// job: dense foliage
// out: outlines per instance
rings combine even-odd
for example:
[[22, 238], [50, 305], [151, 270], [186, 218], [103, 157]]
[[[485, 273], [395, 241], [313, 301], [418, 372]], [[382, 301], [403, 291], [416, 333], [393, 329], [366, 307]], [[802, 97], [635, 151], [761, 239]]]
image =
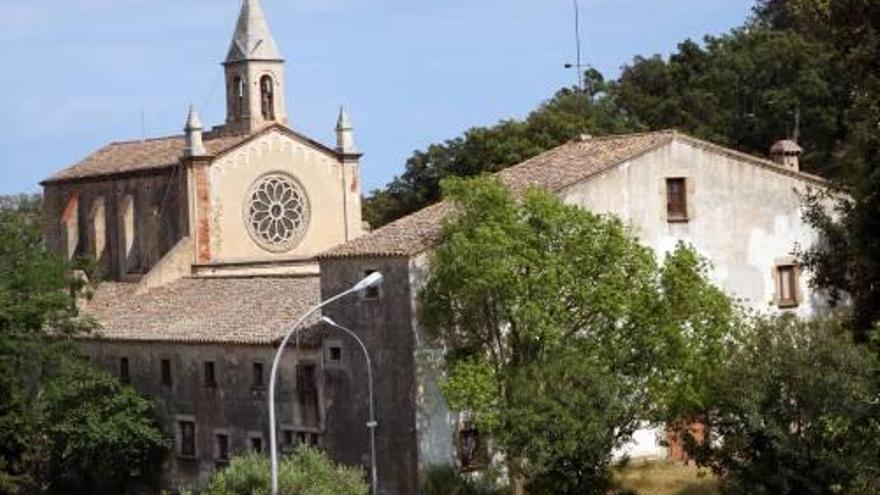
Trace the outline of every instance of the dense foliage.
[[459, 211], [444, 227], [444, 240], [433, 255], [427, 286], [421, 295], [423, 321], [436, 332], [449, 352], [444, 393], [453, 408], [473, 413], [476, 423], [506, 455], [513, 473], [527, 480], [531, 494], [601, 493], [608, 487], [611, 453], [647, 418], [663, 418], [688, 406], [706, 402], [705, 373], [711, 373], [713, 361], [724, 358], [725, 342], [736, 327], [737, 313], [727, 297], [706, 281], [704, 264], [689, 250], [681, 245], [660, 267], [649, 249], [640, 246], [619, 220], [565, 205], [553, 196], [535, 190], [527, 193], [520, 204], [501, 184], [490, 179], [447, 180], [446, 192]]
[[761, 322], [739, 342], [733, 355], [721, 363], [712, 385], [718, 393], [704, 418], [716, 441], [700, 445], [691, 444], [691, 450], [699, 463], [712, 467], [725, 481], [726, 493], [790, 495], [867, 494], [880, 492], [880, 387], [877, 380], [880, 362], [867, 348], [855, 345], [850, 336], [837, 321], [800, 322], [792, 317]]
[[78, 317], [75, 300], [81, 284], [68, 276], [68, 267], [45, 249], [41, 233], [41, 212], [35, 202], [25, 201], [0, 210], [0, 493], [92, 493], [99, 487], [110, 487], [113, 493], [131, 475], [149, 468], [149, 461], [167, 445], [152, 417], [152, 404], [117, 382], [114, 378], [90, 368], [81, 358], [71, 337], [89, 330], [93, 325]]
[[[279, 493], [294, 495], [367, 495], [369, 488], [365, 481], [362, 470], [337, 465], [328, 459], [325, 454], [307, 446], [302, 446], [293, 455], [283, 458], [279, 464]], [[229, 466], [216, 473], [210, 483], [205, 495], [268, 495], [270, 486], [270, 470], [269, 459], [264, 455], [256, 452], [232, 459]]]
[[507, 167], [584, 133], [603, 134], [633, 130], [674, 128], [750, 153], [766, 155], [773, 142], [786, 137], [797, 137], [806, 152], [802, 163], [807, 170], [838, 178], [852, 179], [876, 169], [876, 159], [864, 156], [876, 147], [880, 111], [880, 3], [876, 0], [757, 0], [753, 17], [727, 35], [707, 37], [701, 43], [685, 40], [670, 57], [637, 56], [615, 81], [606, 82], [595, 69], [587, 73], [589, 94], [573, 89], [563, 89], [522, 121], [508, 120], [491, 127], [470, 129], [464, 135], [415, 153], [407, 162], [404, 173], [366, 199], [365, 217], [375, 228], [438, 200], [440, 180], [449, 176], [470, 176]]

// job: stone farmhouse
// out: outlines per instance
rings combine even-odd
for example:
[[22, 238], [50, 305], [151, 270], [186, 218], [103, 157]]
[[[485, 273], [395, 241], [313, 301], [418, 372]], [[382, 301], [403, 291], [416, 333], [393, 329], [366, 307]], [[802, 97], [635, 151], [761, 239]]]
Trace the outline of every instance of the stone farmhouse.
[[[336, 146], [326, 146], [296, 132], [287, 125], [284, 63], [258, 0], [244, 0], [225, 65], [227, 122], [206, 131], [191, 108], [183, 135], [110, 144], [44, 181], [48, 244], [67, 258], [90, 256], [102, 281], [84, 308], [103, 328], [82, 342], [87, 356], [154, 400], [162, 422], [176, 442], [164, 468], [163, 488], [196, 488], [237, 452], [268, 449], [266, 389], [273, 352], [287, 326], [308, 308], [349, 287], [373, 270], [385, 276], [383, 287], [326, 307], [323, 313], [363, 337], [374, 361], [380, 494], [417, 494], [421, 469], [438, 463], [472, 469], [480, 434], [444, 405], [438, 383], [442, 351], [420, 327], [417, 317], [417, 293], [424, 284], [432, 247], [441, 240], [441, 220], [453, 211], [444, 201], [369, 233], [361, 224], [360, 157], [346, 112], [339, 114]], [[792, 252], [815, 241], [816, 235], [801, 219], [803, 191], [826, 186], [822, 179], [799, 171], [797, 144], [787, 141], [775, 145], [770, 159], [748, 156], [671, 131], [578, 139], [497, 174], [514, 191], [533, 186], [551, 191], [568, 203], [623, 217], [642, 241], [661, 255], [683, 239], [714, 262], [716, 282], [755, 309], [811, 315], [823, 306], [810, 290]], [[278, 395], [280, 448], [284, 452], [303, 442], [318, 445], [343, 464], [369, 465], [366, 365], [354, 341], [315, 320], [283, 361]]]

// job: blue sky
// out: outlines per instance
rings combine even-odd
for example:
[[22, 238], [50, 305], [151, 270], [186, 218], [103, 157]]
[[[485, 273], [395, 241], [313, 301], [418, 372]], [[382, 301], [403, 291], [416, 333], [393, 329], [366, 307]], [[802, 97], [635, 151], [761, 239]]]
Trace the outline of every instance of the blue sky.
[[[340, 103], [350, 108], [360, 148], [366, 153], [362, 166], [367, 190], [382, 186], [401, 170], [413, 151], [460, 134], [468, 128], [526, 114], [562, 86], [572, 84], [577, 75], [561, 67], [574, 58], [571, 0], [262, 0], [269, 22], [288, 64], [287, 96], [292, 127], [318, 140], [333, 144], [333, 128]], [[241, 0], [0, 0], [0, 43], [4, 48], [4, 75], [0, 80], [0, 195], [38, 190], [38, 181], [75, 162], [109, 141], [140, 138], [142, 110], [145, 114], [147, 136], [178, 134], [191, 101], [199, 107], [206, 126], [222, 122], [224, 114], [221, 62], [226, 53]], [[586, 59], [611, 78], [635, 55], [668, 54], [681, 40], [722, 33], [744, 22], [753, 0], [581, 0]]]

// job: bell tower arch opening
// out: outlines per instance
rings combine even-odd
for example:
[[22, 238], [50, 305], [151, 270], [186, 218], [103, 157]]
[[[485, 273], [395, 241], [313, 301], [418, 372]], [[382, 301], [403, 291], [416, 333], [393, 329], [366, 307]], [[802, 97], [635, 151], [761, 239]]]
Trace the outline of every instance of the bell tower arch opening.
[[287, 125], [287, 118], [284, 94], [284, 60], [270, 31], [259, 0], [244, 0], [228, 54], [224, 64], [229, 96], [225, 132], [231, 134], [247, 134], [255, 132], [266, 126], [278, 122]]

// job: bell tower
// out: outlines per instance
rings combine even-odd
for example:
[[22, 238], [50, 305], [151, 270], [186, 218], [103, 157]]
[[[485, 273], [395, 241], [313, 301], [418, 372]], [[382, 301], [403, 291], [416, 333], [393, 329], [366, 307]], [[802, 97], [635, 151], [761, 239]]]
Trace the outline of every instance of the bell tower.
[[285, 85], [284, 60], [270, 31], [259, 0], [243, 0], [240, 14], [227, 57], [223, 64], [225, 69], [227, 102], [227, 117], [224, 131], [233, 134], [248, 134], [275, 123], [287, 124], [287, 115], [285, 99]]

